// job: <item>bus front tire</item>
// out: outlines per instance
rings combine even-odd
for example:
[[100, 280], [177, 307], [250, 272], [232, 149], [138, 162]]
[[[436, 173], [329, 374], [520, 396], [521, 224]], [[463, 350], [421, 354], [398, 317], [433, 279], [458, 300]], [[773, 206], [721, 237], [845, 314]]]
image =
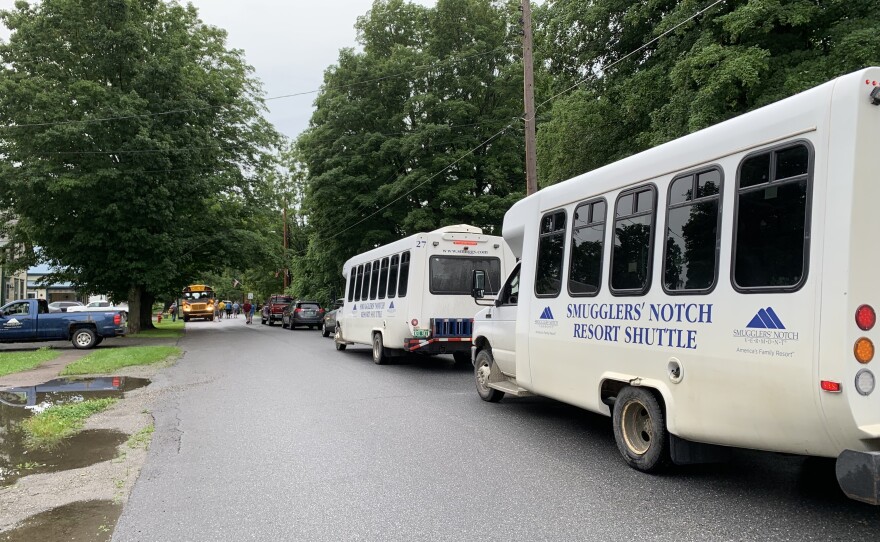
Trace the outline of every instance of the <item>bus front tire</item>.
[[504, 394], [502, 391], [489, 387], [489, 375], [494, 364], [494, 360], [490, 349], [486, 348], [481, 350], [476, 356], [474, 366], [474, 371], [476, 386], [479, 395], [484, 401], [491, 402], [498, 402], [503, 398]]
[[656, 397], [650, 390], [640, 387], [629, 386], [622, 389], [615, 400], [613, 414], [613, 428], [616, 444], [628, 466], [643, 472], [652, 473], [659, 471], [669, 463], [669, 439], [663, 411]]
[[385, 355], [383, 342], [381, 333], [373, 333], [372, 350], [372, 358], [374, 363], [378, 365], [382, 365], [388, 363], [388, 357]]
[[334, 334], [334, 341], [335, 347], [337, 351], [344, 351], [347, 345], [342, 339], [341, 327], [337, 324]]

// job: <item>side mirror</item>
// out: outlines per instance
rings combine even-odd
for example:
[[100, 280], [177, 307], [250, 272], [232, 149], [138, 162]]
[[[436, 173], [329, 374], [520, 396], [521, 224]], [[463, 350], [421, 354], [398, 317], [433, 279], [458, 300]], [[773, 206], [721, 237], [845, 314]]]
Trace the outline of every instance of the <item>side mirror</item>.
[[485, 295], [486, 274], [484, 270], [473, 270], [471, 296], [475, 299], [482, 299]]

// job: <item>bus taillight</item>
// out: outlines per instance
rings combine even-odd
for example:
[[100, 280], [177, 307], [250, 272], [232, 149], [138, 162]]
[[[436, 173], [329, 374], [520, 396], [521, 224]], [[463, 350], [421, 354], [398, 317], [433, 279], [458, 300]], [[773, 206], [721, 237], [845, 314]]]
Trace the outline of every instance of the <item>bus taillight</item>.
[[868, 338], [862, 337], [857, 340], [854, 346], [854, 353], [856, 360], [863, 364], [870, 362], [873, 358], [875, 349], [872, 341]]
[[864, 304], [859, 306], [856, 312], [856, 323], [861, 330], [867, 331], [873, 328], [876, 322], [876, 314], [873, 308], [869, 305]]

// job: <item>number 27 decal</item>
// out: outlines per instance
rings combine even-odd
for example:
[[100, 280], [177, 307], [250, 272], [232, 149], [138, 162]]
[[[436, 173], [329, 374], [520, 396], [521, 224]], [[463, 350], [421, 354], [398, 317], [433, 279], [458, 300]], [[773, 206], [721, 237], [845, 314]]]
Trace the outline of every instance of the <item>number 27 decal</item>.
[[426, 241], [424, 240], [417, 240], [416, 248], [421, 248], [425, 246], [426, 245]]

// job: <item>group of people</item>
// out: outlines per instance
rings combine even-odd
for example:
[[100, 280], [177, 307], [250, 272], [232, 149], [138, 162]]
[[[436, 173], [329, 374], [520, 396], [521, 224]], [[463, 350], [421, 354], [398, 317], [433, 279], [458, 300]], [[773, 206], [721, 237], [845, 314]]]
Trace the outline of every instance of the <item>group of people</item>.
[[[252, 324], [254, 313], [255, 315], [256, 305], [251, 303], [250, 300], [246, 300], [242, 305], [237, 302], [229, 303], [222, 301], [214, 305], [214, 320], [218, 321], [224, 317], [229, 318], [238, 318], [239, 314], [244, 314], [246, 324]], [[178, 312], [176, 301], [170, 305], [168, 310], [170, 314], [172, 321], [176, 321]]]
[[251, 324], [255, 310], [255, 305], [250, 302], [250, 300], [246, 300], [244, 303], [240, 304], [236, 301], [231, 303], [220, 301], [220, 303], [215, 305], [215, 320], [223, 319], [225, 313], [226, 319], [233, 318], [238, 318], [239, 315], [243, 313], [247, 324]]

